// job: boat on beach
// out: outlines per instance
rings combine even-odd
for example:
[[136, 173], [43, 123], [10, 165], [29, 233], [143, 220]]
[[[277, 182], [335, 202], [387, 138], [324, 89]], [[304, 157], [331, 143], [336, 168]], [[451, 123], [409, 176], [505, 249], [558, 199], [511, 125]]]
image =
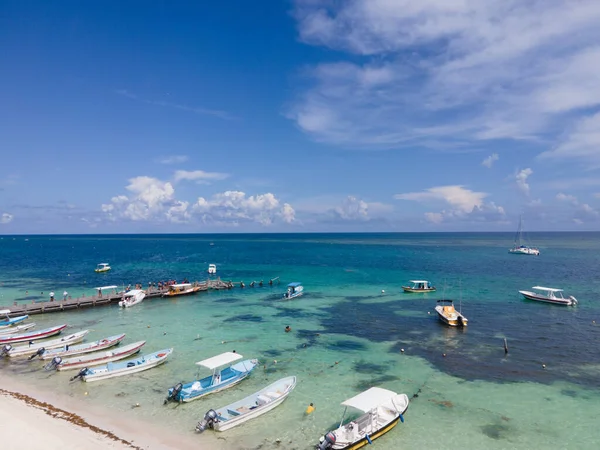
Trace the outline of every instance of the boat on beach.
[[289, 283], [287, 287], [287, 290], [283, 297], [286, 299], [292, 299], [300, 296], [303, 295], [303, 287], [301, 283], [299, 282], [292, 282], [294, 283]]
[[126, 337], [125, 332], [123, 334], [112, 336], [93, 342], [74, 345], [67, 345], [56, 348], [49, 349], [45, 349], [45, 351], [40, 353], [41, 359], [46, 360], [51, 359], [57, 356], [63, 357], [89, 353], [103, 350], [117, 345]]
[[25, 331], [35, 327], [36, 323], [29, 323], [27, 324], [23, 324], [12, 326], [7, 327], [3, 329], [0, 329], [0, 336], [10, 335], [15, 334], [21, 333]]
[[75, 376], [69, 380], [73, 381], [79, 377], [82, 381], [89, 382], [98, 381], [132, 374], [151, 369], [164, 363], [168, 357], [173, 352], [173, 348], [165, 349], [130, 360], [115, 363], [111, 362], [105, 365], [91, 368], [85, 367]]
[[47, 338], [61, 333], [67, 326], [66, 324], [61, 325], [33, 332], [26, 333], [17, 335], [0, 336], [0, 344], [14, 343], [23, 342], [27, 342]]
[[94, 271], [97, 273], [102, 273], [110, 271], [111, 269], [110, 265], [107, 263], [99, 263]]
[[67, 346], [81, 342], [89, 332], [89, 330], [84, 330], [61, 338], [50, 340], [35, 341], [35, 342], [28, 345], [21, 345], [13, 346], [10, 344], [5, 344], [0, 353], [0, 354], [4, 354], [10, 357], [18, 357], [34, 355], [40, 352], [40, 354], [49, 349]]
[[120, 307], [125, 308], [131, 307], [137, 304], [142, 302], [144, 300], [146, 293], [142, 290], [131, 290], [124, 293], [122, 300], [118, 303]]
[[412, 286], [401, 286], [404, 292], [410, 293], [414, 293], [433, 292], [437, 290], [429, 281], [425, 280], [410, 280], [410, 283], [412, 283]]
[[561, 289], [538, 286], [534, 286], [532, 289], [539, 292], [525, 291], [518, 291], [523, 295], [525, 299], [535, 301], [560, 305], [567, 306], [574, 306], [578, 304], [578, 301], [573, 295], [566, 298], [563, 295], [563, 290]]
[[234, 352], [226, 352], [219, 355], [197, 362], [196, 365], [212, 370], [213, 374], [203, 378], [185, 384], [179, 383], [168, 390], [168, 394], [165, 400], [165, 405], [168, 401], [189, 402], [195, 400], [209, 394], [223, 390], [232, 387], [246, 378], [259, 362], [255, 359], [251, 360], [245, 360], [217, 371], [217, 369], [230, 364], [243, 358], [243, 356]]
[[529, 246], [525, 241], [523, 234], [523, 226], [522, 215], [519, 221], [519, 225], [517, 233], [514, 241], [513, 248], [509, 249], [509, 253], [513, 254], [522, 255], [530, 255], [539, 256], [540, 252], [539, 249]]
[[[322, 436], [319, 443], [314, 447], [318, 450], [353, 450], [371, 444], [373, 440], [385, 434], [395, 427], [399, 421], [404, 422], [403, 414], [407, 411], [409, 404], [409, 397], [405, 394], [398, 394], [392, 391], [376, 387], [371, 388], [343, 402], [341, 406], [345, 406], [344, 413], [337, 429], [329, 432]], [[357, 411], [362, 414], [344, 425], [344, 420], [348, 409]]]
[[6, 317], [0, 321], [0, 330], [7, 328], [12, 327], [26, 320], [30, 316], [26, 315], [20, 316], [12, 318], [8, 317], [11, 312], [8, 308], [4, 310], [0, 310], [0, 316]]
[[454, 305], [452, 300], [438, 300], [435, 309], [437, 313], [440, 320], [450, 326], [456, 327], [457, 326], [467, 326], [468, 322], [467, 318], [460, 312], [455, 309]]
[[209, 274], [216, 274], [217, 269], [215, 264], [209, 264], [208, 271]]
[[193, 294], [199, 292], [201, 288], [200, 286], [194, 286], [190, 283], [181, 283], [179, 284], [173, 284], [168, 287], [168, 291], [163, 294], [163, 297], [172, 297]]
[[216, 431], [225, 431], [247, 421], [255, 418], [273, 409], [282, 403], [296, 386], [296, 376], [290, 376], [279, 380], [256, 392], [236, 402], [215, 410], [210, 409], [196, 427], [196, 431], [200, 433], [210, 428]]
[[60, 371], [67, 370], [77, 369], [90, 366], [102, 365], [103, 364], [124, 359], [140, 351], [141, 348], [145, 345], [145, 341], [140, 341], [118, 348], [117, 350], [104, 352], [96, 352], [81, 356], [63, 359], [59, 356], [55, 356], [45, 367], [47, 370], [56, 369]]

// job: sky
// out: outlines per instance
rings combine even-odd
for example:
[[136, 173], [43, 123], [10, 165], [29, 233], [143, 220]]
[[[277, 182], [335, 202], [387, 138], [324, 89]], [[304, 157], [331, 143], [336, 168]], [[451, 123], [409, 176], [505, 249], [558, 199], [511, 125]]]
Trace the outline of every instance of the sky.
[[600, 230], [600, 4], [595, 0], [284, 0], [200, 2], [184, 1], [2, 1], [0, 5], [0, 234], [59, 233], [337, 232], [380, 231], [515, 231], [521, 214], [528, 231]]

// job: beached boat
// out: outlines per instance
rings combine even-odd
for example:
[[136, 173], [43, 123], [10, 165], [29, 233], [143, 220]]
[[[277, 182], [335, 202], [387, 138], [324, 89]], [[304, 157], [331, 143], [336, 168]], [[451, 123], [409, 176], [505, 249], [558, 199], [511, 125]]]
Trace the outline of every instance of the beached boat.
[[[325, 434], [315, 448], [319, 450], [353, 450], [371, 444], [373, 440], [383, 435], [396, 426], [399, 420], [404, 422], [403, 415], [409, 407], [409, 397], [405, 394], [398, 394], [392, 391], [376, 387], [373, 387], [341, 403], [345, 407], [343, 416], [338, 428]], [[344, 424], [345, 419], [348, 408], [362, 413], [360, 416]]]
[[565, 298], [562, 293], [565, 292], [561, 289], [551, 288], [539, 286], [535, 286], [531, 288], [540, 292], [523, 291], [519, 291], [525, 298], [529, 300], [568, 306], [573, 306], [578, 304], [577, 299], [573, 296]]
[[124, 293], [122, 300], [118, 303], [120, 307], [125, 308], [131, 307], [137, 304], [142, 302], [144, 300], [146, 293], [142, 290], [131, 290]]
[[77, 355], [95, 352], [107, 349], [117, 345], [126, 337], [125, 332], [123, 334], [112, 336], [93, 342], [75, 345], [68, 345], [51, 349], [46, 349], [38, 355], [44, 360], [48, 360], [58, 356], [62, 358]]
[[513, 248], [509, 249], [509, 253], [513, 254], [522, 255], [531, 255], [538, 256], [540, 253], [539, 249], [529, 246], [525, 241], [523, 234], [523, 226], [522, 215], [519, 221], [519, 225], [517, 233], [514, 241]]
[[185, 384], [180, 383], [169, 389], [165, 404], [169, 401], [188, 402], [192, 401], [209, 394], [229, 388], [240, 382], [248, 376], [257, 364], [257, 359], [245, 360], [220, 370], [216, 370], [243, 358], [240, 354], [232, 352], [227, 352], [196, 363], [196, 365], [206, 368], [213, 371], [212, 375]]
[[119, 360], [124, 359], [140, 351], [141, 348], [145, 345], [145, 341], [139, 341], [119, 348], [113, 351], [91, 353], [86, 355], [63, 359], [59, 356], [54, 357], [45, 367], [47, 370], [56, 369], [60, 371], [66, 370], [79, 369], [85, 367], [100, 365]]
[[22, 333], [25, 331], [35, 327], [36, 323], [29, 323], [27, 324], [23, 324], [12, 326], [7, 327], [2, 329], [0, 329], [0, 336], [12, 335], [15, 334]]
[[247, 421], [257, 417], [275, 408], [283, 402], [294, 388], [296, 384], [296, 376], [290, 376], [279, 380], [251, 395], [241, 400], [215, 410], [210, 409], [196, 427], [196, 431], [201, 433], [208, 428], [214, 429], [216, 431], [225, 431]]
[[209, 274], [216, 274], [217, 269], [215, 264], [209, 264], [208, 271]]
[[286, 299], [292, 299], [300, 296], [303, 295], [303, 287], [301, 283], [299, 282], [292, 282], [294, 283], [289, 283], [287, 287], [287, 290], [283, 297]]
[[412, 283], [412, 286], [402, 286], [403, 292], [414, 293], [433, 292], [437, 290], [429, 281], [425, 280], [410, 280], [410, 283]]
[[18, 316], [19, 317], [10, 318], [9, 315], [11, 311], [8, 309], [0, 310], [0, 316], [4, 316], [4, 318], [0, 320], [0, 330], [17, 325], [25, 320], [29, 317], [28, 315]]
[[111, 362], [105, 365], [91, 368], [84, 368], [75, 376], [70, 379], [71, 382], [79, 377], [82, 381], [89, 382], [98, 381], [132, 374], [151, 369], [165, 362], [169, 355], [173, 352], [173, 348], [161, 350], [151, 354], [144, 355], [138, 358], [130, 360], [115, 363]]
[[89, 330], [84, 330], [61, 338], [49, 340], [36, 341], [28, 345], [23, 345], [13, 346], [10, 344], [5, 344], [0, 353], [1, 355], [3, 353], [10, 357], [20, 357], [34, 355], [40, 352], [40, 354], [49, 349], [67, 346], [81, 342], [89, 332]]
[[110, 271], [111, 269], [110, 265], [107, 263], [99, 263], [94, 271], [97, 273], [101, 273]]
[[61, 325], [33, 332], [26, 333], [17, 335], [0, 336], [0, 344], [14, 343], [23, 342], [27, 342], [47, 338], [61, 333], [67, 326], [66, 324]]
[[435, 309], [437, 313], [440, 320], [450, 326], [467, 326], [468, 322], [467, 318], [460, 312], [455, 309], [454, 305], [452, 300], [438, 300]]
[[183, 283], [179, 284], [170, 285], [168, 291], [163, 294], [163, 297], [172, 297], [193, 294], [199, 292], [201, 288], [200, 286], [194, 286], [190, 283]]

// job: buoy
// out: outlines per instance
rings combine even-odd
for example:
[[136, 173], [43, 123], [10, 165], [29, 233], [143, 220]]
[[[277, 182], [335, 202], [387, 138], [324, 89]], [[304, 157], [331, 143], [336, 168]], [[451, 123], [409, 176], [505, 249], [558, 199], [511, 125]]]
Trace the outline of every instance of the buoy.
[[226, 342], [227, 341], [222, 341], [222, 344], [225, 344]]
[[277, 360], [273, 360], [274, 363], [277, 364]]
[[385, 292], [386, 291], [382, 289], [381, 293], [384, 294]]
[[542, 368], [544, 368], [545, 370], [546, 366], [545, 364], [544, 364], [542, 364]]
[[87, 396], [88, 394], [88, 392], [85, 392], [84, 395]]
[[150, 328], [150, 325], [147, 325], [147, 328]]
[[403, 354], [405, 350], [404, 349], [403, 347], [401, 350], [401, 351]]
[[441, 355], [444, 357], [446, 357], [446, 354], [444, 353]]
[[141, 405], [138, 403], [137, 402], [135, 406], [138, 407]]
[[432, 313], [428, 311], [428, 315], [430, 315]]

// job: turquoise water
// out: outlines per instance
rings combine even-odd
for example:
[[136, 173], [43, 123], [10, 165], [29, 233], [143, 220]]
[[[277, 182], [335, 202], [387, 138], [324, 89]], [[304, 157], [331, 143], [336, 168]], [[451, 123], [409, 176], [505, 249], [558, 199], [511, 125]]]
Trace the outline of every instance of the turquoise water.
[[[47, 300], [49, 292], [93, 295], [95, 286], [122, 285], [172, 279], [204, 280], [208, 263], [216, 263], [220, 278], [247, 283], [279, 277], [281, 282], [272, 286], [214, 291], [177, 299], [149, 299], [129, 310], [109, 307], [32, 317], [38, 328], [67, 322], [73, 330], [90, 329], [89, 341], [126, 331], [126, 343], [146, 339], [145, 354], [171, 346], [176, 350], [166, 365], [131, 377], [89, 384], [67, 382], [74, 373], [50, 373], [40, 370], [41, 362], [0, 361], [2, 371], [97, 405], [122, 410], [143, 420], [168, 426], [175, 433], [190, 433], [207, 410], [233, 402], [287, 375], [297, 375], [299, 384], [285, 403], [269, 414], [224, 433], [197, 435], [199, 445], [211, 448], [280, 448], [277, 438], [288, 448], [308, 448], [340, 418], [342, 401], [373, 385], [408, 394], [412, 398], [405, 422], [374, 444], [380, 449], [413, 448], [596, 448], [600, 435], [596, 422], [597, 403], [600, 398], [600, 281], [596, 276], [600, 260], [600, 233], [551, 233], [530, 235], [543, 254], [538, 257], [508, 255], [512, 234], [318, 234], [292, 235], [4, 236], [0, 241], [0, 305]], [[180, 381], [191, 381], [197, 373], [194, 362], [234, 349], [247, 358], [259, 358], [260, 366], [239, 386], [185, 405], [162, 405], [168, 388]], [[568, 308], [522, 301], [517, 291], [536, 285], [559, 287], [579, 299], [578, 307]], [[470, 320], [467, 330], [445, 328], [434, 315], [435, 299], [452, 298]], [[403, 294], [399, 286], [414, 278], [431, 279], [439, 292], [426, 294]], [[281, 300], [287, 282], [302, 281], [307, 294], [291, 301]], [[114, 269], [105, 275], [92, 272], [98, 262], [109, 262]], [[317, 411], [306, 418], [303, 410], [313, 401]], [[510, 351], [505, 356], [502, 342], [506, 336]]]

